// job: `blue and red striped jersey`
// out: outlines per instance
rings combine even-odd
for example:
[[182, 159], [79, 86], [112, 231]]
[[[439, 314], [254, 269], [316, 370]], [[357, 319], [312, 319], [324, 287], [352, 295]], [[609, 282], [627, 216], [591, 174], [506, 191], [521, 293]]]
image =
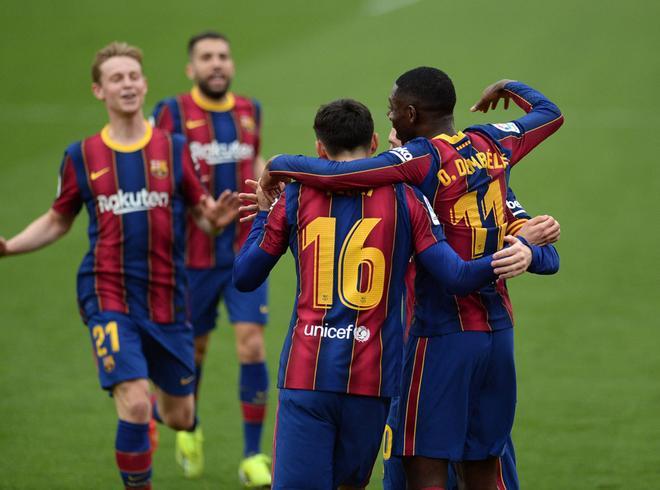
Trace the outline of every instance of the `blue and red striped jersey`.
[[419, 192], [401, 184], [354, 193], [332, 194], [295, 183], [287, 186], [286, 191], [272, 208], [262, 233], [257, 242], [262, 250], [273, 256], [281, 256], [289, 247], [295, 260], [298, 286], [291, 322], [281, 355], [278, 382], [280, 388], [330, 391], [369, 396], [394, 396], [398, 393], [403, 334], [401, 320], [405, 271], [412, 253], [419, 254], [443, 239], [441, 227], [434, 223], [430, 207]]
[[[195, 167], [210, 194], [216, 199], [225, 189], [241, 192], [253, 192], [245, 186], [245, 179], [255, 179], [255, 159], [259, 155], [260, 143], [261, 108], [256, 100], [228, 93], [226, 103], [215, 103], [204, 97], [196, 87], [191, 92], [163, 100], [157, 104], [153, 114], [154, 124], [158, 127], [172, 133], [182, 134], [186, 138]], [[201, 230], [193, 220], [189, 218], [187, 226], [186, 266], [192, 268], [228, 267], [232, 265], [235, 253], [240, 249], [250, 229], [249, 223], [243, 224], [237, 220], [215, 237], [210, 237]]]
[[[442, 134], [431, 139], [415, 138], [402, 147], [392, 149], [373, 158], [341, 162], [334, 162], [301, 156], [282, 155], [271, 162], [271, 174], [295, 178], [305, 184], [320, 186], [329, 190], [362, 189], [399, 182], [405, 182], [417, 186], [433, 205], [449, 243], [464, 260], [481, 257], [500, 249], [509, 224], [515, 220], [506, 203], [508, 174], [512, 166], [561, 126], [563, 118], [557, 106], [540, 93], [520, 82], [510, 82], [505, 88], [519, 107], [528, 114], [509, 123], [473, 126], [453, 136]], [[428, 336], [466, 330], [488, 331], [513, 327], [513, 313], [505, 283], [501, 281], [464, 296], [447, 294], [430, 275], [418, 270], [416, 281], [416, 307], [412, 333], [418, 336]]]
[[84, 204], [89, 216], [88, 232], [90, 247], [79, 268], [77, 285], [78, 301], [84, 319], [100, 311], [115, 311], [150, 319], [158, 324], [187, 321], [184, 266], [186, 206], [195, 206], [206, 193], [195, 173], [184, 138], [170, 135], [147, 124], [147, 133], [141, 141], [131, 146], [120, 145], [110, 139], [107, 127], [97, 134], [67, 147], [60, 171], [60, 186], [52, 208], [61, 214], [76, 215]]

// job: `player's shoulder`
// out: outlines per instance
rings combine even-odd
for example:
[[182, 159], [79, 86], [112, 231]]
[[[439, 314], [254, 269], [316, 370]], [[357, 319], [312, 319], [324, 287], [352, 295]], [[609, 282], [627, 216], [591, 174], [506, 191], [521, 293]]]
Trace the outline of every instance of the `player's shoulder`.
[[186, 141], [184, 136], [178, 133], [171, 133], [168, 131], [159, 127], [152, 127], [152, 135], [148, 145], [152, 148], [167, 148], [171, 147], [175, 155], [179, 155], [180, 153], [186, 145]]
[[71, 143], [66, 147], [64, 151], [65, 155], [73, 156], [75, 154], [80, 153], [81, 149], [82, 146], [84, 141], [90, 138], [84, 138], [86, 139], [76, 141]]
[[383, 152], [378, 156], [387, 155], [392, 155], [398, 159], [400, 163], [404, 163], [433, 153], [433, 149], [431, 144], [427, 138], [422, 137], [418, 137], [410, 140], [398, 147], [391, 148]]
[[101, 130], [95, 133], [87, 136], [80, 140], [71, 143], [67, 148], [65, 152], [72, 155], [80, 153], [84, 150], [86, 153], [91, 151], [93, 152], [95, 148], [102, 146], [106, 146], [101, 135]]
[[402, 196], [401, 197], [408, 208], [416, 202], [423, 203], [426, 199], [423, 193], [417, 188], [406, 183], [398, 183], [394, 185], [394, 186], [398, 196]]
[[176, 109], [181, 102], [182, 99], [185, 94], [180, 94], [163, 98], [158, 101], [155, 106], [155, 112], [161, 111], [166, 107], [172, 111]]
[[249, 108], [260, 109], [260, 102], [255, 98], [244, 95], [238, 94], [233, 93], [236, 108], [239, 109]]
[[465, 133], [470, 134], [474, 134], [494, 140], [498, 142], [503, 139], [509, 137], [521, 138], [523, 132], [520, 126], [513, 121], [509, 122], [483, 124], [470, 126], [464, 130]]
[[176, 133], [171, 133], [159, 127], [152, 127], [152, 134], [151, 143], [159, 144], [165, 141], [180, 142], [185, 142], [185, 138], [183, 135]]

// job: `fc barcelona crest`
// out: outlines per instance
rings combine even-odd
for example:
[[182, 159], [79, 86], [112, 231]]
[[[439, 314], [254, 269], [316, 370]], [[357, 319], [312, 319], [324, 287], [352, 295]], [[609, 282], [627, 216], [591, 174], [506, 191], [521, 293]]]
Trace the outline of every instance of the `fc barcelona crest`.
[[163, 160], [150, 160], [150, 171], [153, 176], [160, 179], [165, 178], [169, 175], [169, 170], [167, 161]]
[[115, 368], [115, 363], [114, 359], [112, 355], [104, 356], [102, 360], [104, 369], [107, 373], [111, 373]]
[[254, 132], [256, 127], [256, 124], [254, 118], [250, 116], [246, 115], [242, 115], [240, 118], [240, 124], [243, 130], [247, 132]]

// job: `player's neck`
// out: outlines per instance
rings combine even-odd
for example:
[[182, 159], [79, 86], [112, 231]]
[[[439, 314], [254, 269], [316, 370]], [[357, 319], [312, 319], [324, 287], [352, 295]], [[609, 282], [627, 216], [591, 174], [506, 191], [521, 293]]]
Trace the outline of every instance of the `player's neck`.
[[123, 114], [109, 113], [108, 135], [112, 140], [124, 145], [129, 145], [138, 141], [145, 137], [147, 130], [146, 123], [143, 113], [140, 111], [134, 114], [128, 115]]
[[208, 94], [204, 93], [199, 86], [195, 85], [192, 90], [191, 94], [194, 101], [200, 108], [210, 111], [222, 111], [220, 112], [231, 110], [234, 106], [235, 102], [234, 95], [228, 91], [218, 97], [212, 97]]
[[429, 139], [441, 134], [453, 135], [456, 134], [456, 130], [454, 126], [454, 122], [453, 115], [448, 115], [437, 118], [428, 121], [420, 127], [419, 135]]
[[352, 151], [344, 151], [339, 153], [333, 154], [328, 154], [327, 156], [330, 160], [337, 161], [350, 161], [360, 159], [368, 158], [371, 156], [368, 150], [357, 149]]

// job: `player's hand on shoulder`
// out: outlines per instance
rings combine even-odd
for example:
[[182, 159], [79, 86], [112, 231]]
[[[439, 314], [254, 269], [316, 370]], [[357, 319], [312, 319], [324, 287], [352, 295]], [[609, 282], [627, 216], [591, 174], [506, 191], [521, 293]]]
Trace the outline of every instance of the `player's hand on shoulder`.
[[528, 220], [521, 228], [517, 235], [526, 239], [530, 244], [542, 246], [554, 243], [559, 240], [561, 231], [559, 222], [551, 216], [547, 215], [540, 215]]
[[503, 98], [504, 100], [504, 110], [508, 109], [509, 105], [509, 94], [503, 89], [507, 84], [515, 80], [504, 79], [488, 86], [483, 92], [480, 99], [470, 108], [470, 112], [481, 112], [486, 113], [490, 109], [494, 110], [497, 106], [499, 100]]
[[6, 255], [7, 251], [7, 240], [3, 237], [0, 236], [0, 257], [2, 257]]
[[496, 275], [501, 279], [507, 279], [515, 277], [524, 273], [528, 268], [532, 260], [532, 254], [531, 249], [516, 238], [512, 236], [505, 236], [504, 241], [508, 246], [497, 252], [493, 256], [492, 266]]

